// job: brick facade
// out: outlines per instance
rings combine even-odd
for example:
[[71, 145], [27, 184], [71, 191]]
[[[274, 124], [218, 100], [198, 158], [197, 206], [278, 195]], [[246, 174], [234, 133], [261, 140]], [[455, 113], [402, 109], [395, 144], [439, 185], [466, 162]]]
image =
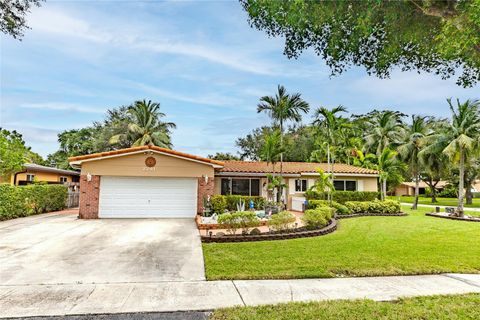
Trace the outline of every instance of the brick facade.
[[91, 181], [87, 181], [87, 175], [81, 175], [80, 180], [80, 188], [79, 211], [79, 218], [84, 219], [98, 219], [99, 203], [100, 179], [100, 176], [96, 175], [92, 175]]
[[205, 178], [201, 177], [203, 178], [198, 178], [198, 182], [197, 201], [197, 213], [200, 213], [199, 214], [203, 212], [203, 201], [204, 197], [213, 196], [214, 192], [214, 177], [208, 177], [208, 181], [206, 184], [205, 179]]

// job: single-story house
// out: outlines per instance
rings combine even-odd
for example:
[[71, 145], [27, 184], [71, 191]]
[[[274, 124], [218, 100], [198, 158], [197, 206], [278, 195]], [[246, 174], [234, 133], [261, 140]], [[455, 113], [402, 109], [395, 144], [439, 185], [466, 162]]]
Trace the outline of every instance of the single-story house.
[[[81, 169], [80, 184], [80, 218], [137, 218], [148, 217], [181, 218], [192, 217], [202, 212], [204, 199], [215, 194], [231, 194], [261, 196], [267, 196], [267, 174], [273, 172], [273, 166], [264, 162], [234, 161], [219, 161], [154, 146], [142, 146], [69, 158], [71, 166]], [[282, 167], [287, 186], [284, 197], [287, 201], [289, 210], [295, 207], [294, 199], [302, 197], [304, 192], [315, 182], [318, 167], [328, 172], [326, 164], [314, 163], [285, 162]], [[378, 175], [376, 171], [343, 164], [335, 164], [334, 169], [336, 190], [377, 191], [377, 184]], [[276, 165], [277, 172], [280, 165]]]
[[[416, 183], [414, 182], [403, 182], [395, 188], [395, 196], [414, 196], [415, 194], [415, 187]], [[421, 195], [426, 194], [429, 187], [424, 181], [420, 181], [419, 184], [419, 194]], [[437, 191], [442, 191], [447, 184], [447, 181], [439, 181], [436, 186]]]
[[[395, 188], [395, 196], [415, 196], [415, 182], [403, 182]], [[429, 187], [424, 181], [419, 181], [419, 195], [425, 195]], [[449, 182], [441, 180], [436, 184], [436, 188], [437, 192], [441, 192]], [[480, 192], [480, 180], [477, 180], [473, 183], [471, 191], [475, 193]]]
[[10, 182], [10, 184], [18, 186], [30, 184], [34, 182], [44, 182], [50, 184], [66, 184], [70, 186], [74, 186], [79, 184], [80, 174], [79, 172], [71, 170], [65, 170], [41, 165], [30, 163], [24, 164], [24, 165], [22, 170], [17, 172], [6, 178], [4, 182]]

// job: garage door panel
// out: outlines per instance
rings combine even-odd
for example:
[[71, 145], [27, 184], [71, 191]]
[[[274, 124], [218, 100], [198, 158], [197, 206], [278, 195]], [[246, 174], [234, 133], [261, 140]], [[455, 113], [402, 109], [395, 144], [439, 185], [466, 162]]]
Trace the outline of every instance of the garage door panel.
[[194, 217], [196, 214], [197, 200], [197, 179], [175, 178], [124, 177], [120, 177], [102, 176], [100, 182], [99, 218], [157, 218]]

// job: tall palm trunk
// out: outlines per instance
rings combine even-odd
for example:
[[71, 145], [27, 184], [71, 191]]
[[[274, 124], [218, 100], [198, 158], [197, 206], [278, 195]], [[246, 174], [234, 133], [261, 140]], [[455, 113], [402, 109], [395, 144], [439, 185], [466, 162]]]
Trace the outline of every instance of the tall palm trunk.
[[458, 215], [463, 218], [464, 212], [463, 214], [464, 208], [464, 192], [465, 160], [465, 156], [463, 147], [460, 147], [460, 154], [459, 175], [459, 180], [458, 201], [458, 206], [457, 211], [458, 209]]
[[[283, 150], [283, 120], [283, 119], [280, 119], [280, 145]], [[283, 183], [283, 151], [280, 154], [280, 174], [281, 180]], [[279, 186], [278, 191], [280, 194], [277, 198], [278, 202], [280, 202], [283, 195], [283, 187], [281, 186]]]
[[387, 180], [385, 177], [383, 180], [383, 188], [382, 199], [380, 200], [384, 201], [386, 199], [387, 189]]
[[417, 210], [419, 197], [419, 183], [420, 181], [419, 176], [415, 169], [415, 196], [414, 201], [412, 206], [412, 210]]
[[[331, 173], [330, 158], [330, 145], [331, 144], [327, 143], [327, 162], [328, 172], [330, 176], [329, 180], [330, 179], [331, 181], [331, 177], [332, 171]], [[331, 196], [332, 190], [329, 188], [327, 196], [327, 200], [328, 200], [331, 206], [332, 203], [332, 194]], [[333, 181], [332, 182], [333, 184]]]

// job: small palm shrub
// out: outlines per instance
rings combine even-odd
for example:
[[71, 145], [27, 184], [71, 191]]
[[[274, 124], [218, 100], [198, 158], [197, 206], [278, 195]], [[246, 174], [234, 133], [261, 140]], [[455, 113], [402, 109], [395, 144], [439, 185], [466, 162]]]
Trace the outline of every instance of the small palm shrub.
[[271, 216], [271, 217], [268, 221], [268, 226], [273, 230], [279, 232], [284, 232], [290, 229], [291, 229], [291, 225], [296, 221], [296, 219], [295, 215], [287, 211], [282, 211], [278, 213]]

